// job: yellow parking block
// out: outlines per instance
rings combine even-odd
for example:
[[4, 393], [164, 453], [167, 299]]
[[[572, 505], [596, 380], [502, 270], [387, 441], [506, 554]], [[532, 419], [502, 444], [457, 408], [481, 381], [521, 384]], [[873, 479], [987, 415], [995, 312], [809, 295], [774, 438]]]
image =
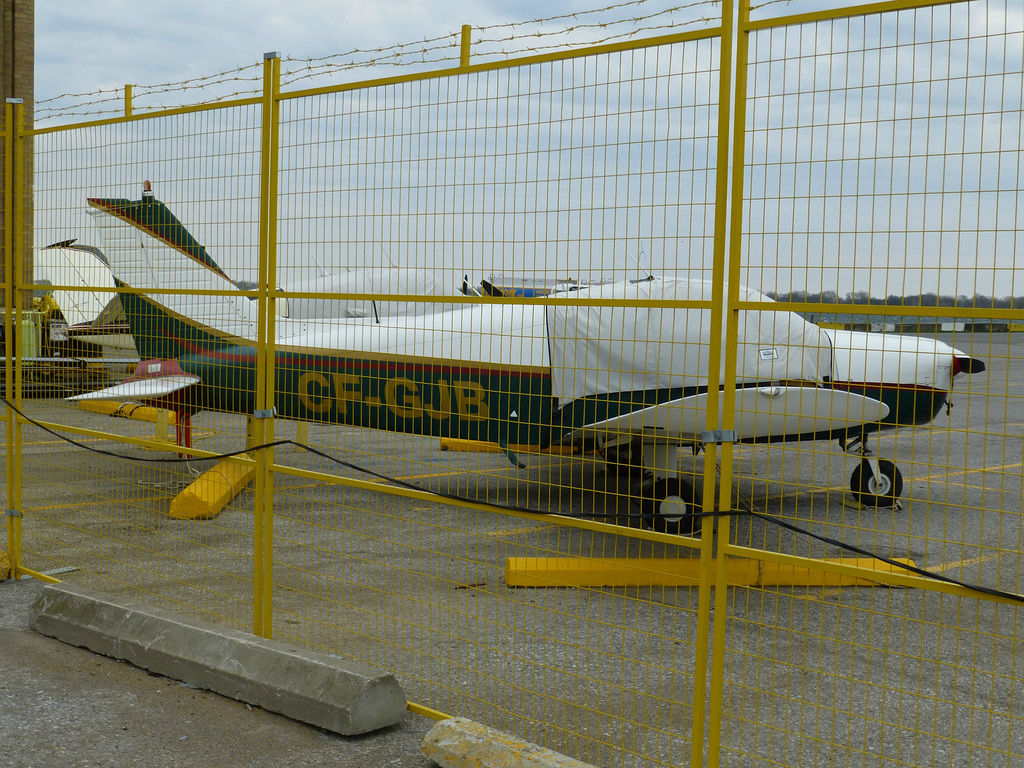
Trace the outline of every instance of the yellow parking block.
[[[699, 581], [699, 561], [695, 558], [547, 558], [513, 557], [506, 560], [505, 581], [509, 587], [630, 587], [653, 586], [695, 587]], [[729, 558], [726, 563], [728, 586], [848, 586], [874, 584], [870, 579], [809, 568], [742, 558]], [[889, 573], [910, 572], [873, 558], [832, 558], [821, 561]], [[914, 567], [913, 560], [895, 559], [899, 564]]]
[[113, 401], [85, 400], [78, 403], [79, 409], [108, 415], [152, 422], [156, 422], [162, 419], [166, 419], [170, 425], [176, 425], [176, 415], [173, 411], [136, 404]]
[[174, 411], [136, 404], [114, 401], [93, 401], [87, 400], [78, 402], [78, 408], [82, 410], [135, 420], [151, 422], [156, 425], [154, 439], [159, 441], [170, 442], [174, 441], [174, 437], [170, 433], [170, 428], [177, 426], [177, 415]]
[[[504, 451], [497, 443], [473, 440], [453, 439], [442, 438], [439, 442], [440, 451], [465, 452], [491, 452], [496, 453]], [[572, 455], [576, 453], [575, 447], [571, 445], [552, 445], [543, 449], [526, 444], [514, 444], [509, 446], [509, 450], [515, 453], [537, 453], [559, 455]]]
[[[205, 472], [172, 500], [169, 513], [171, 518], [189, 520], [214, 518], [240, 492], [246, 487], [255, 474], [255, 466], [226, 459]], [[244, 453], [240, 458], [247, 458]]]

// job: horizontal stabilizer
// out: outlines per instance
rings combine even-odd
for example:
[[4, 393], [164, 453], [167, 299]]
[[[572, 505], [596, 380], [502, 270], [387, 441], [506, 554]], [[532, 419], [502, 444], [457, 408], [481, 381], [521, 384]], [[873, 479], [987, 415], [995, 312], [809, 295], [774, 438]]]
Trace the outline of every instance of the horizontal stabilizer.
[[140, 362], [131, 376], [120, 384], [100, 390], [66, 398], [70, 401], [125, 399], [132, 400], [154, 400], [165, 397], [200, 383], [202, 378], [184, 372], [176, 361], [149, 360]]
[[[736, 390], [735, 427], [738, 440], [777, 439], [822, 433], [856, 427], [861, 424], [877, 422], [889, 415], [889, 407], [877, 400], [852, 393], [824, 388], [769, 386]], [[697, 441], [706, 428], [708, 393], [702, 393], [641, 409], [584, 427], [578, 434], [629, 434], [661, 436], [671, 440]], [[719, 413], [725, 396], [720, 394]]]
[[127, 381], [112, 387], [66, 398], [70, 401], [123, 399], [136, 400], [150, 400], [166, 396], [200, 383], [201, 379], [195, 376], [181, 375], [154, 378], [132, 381]]

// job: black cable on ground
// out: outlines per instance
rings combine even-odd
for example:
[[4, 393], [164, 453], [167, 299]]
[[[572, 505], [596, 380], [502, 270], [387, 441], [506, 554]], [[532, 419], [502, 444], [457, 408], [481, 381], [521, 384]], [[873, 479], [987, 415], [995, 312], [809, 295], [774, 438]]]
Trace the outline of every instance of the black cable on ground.
[[[292, 445], [335, 464], [388, 482], [406, 489], [429, 494], [445, 500], [488, 507], [496, 510], [557, 517], [571, 517], [557, 513], [547, 513], [527, 508], [488, 501], [480, 501], [443, 491], [433, 491], [338, 458], [305, 444], [288, 439], [279, 440], [246, 449], [207, 456], [170, 458], [130, 456], [80, 443], [34, 420], [4, 398], [0, 398], [0, 402], [20, 416], [24, 421], [69, 444], [92, 453], [131, 462], [156, 463], [189, 463], [201, 461], [217, 461], [268, 448]], [[855, 554], [876, 559], [889, 565], [925, 578], [1024, 605], [1024, 595], [967, 583], [877, 554], [863, 548], [830, 537], [817, 534], [781, 519], [749, 510], [731, 510], [695, 513], [693, 517], [708, 518], [727, 516], [745, 516], [755, 518]], [[630, 518], [639, 516], [610, 513], [598, 515], [585, 515], [590, 518]]]

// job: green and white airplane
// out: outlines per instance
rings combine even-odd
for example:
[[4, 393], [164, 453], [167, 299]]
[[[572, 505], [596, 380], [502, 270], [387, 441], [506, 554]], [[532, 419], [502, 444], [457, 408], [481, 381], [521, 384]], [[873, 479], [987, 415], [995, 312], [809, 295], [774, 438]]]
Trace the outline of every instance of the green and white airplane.
[[[347, 317], [331, 316], [275, 317], [274, 406], [279, 417], [498, 444], [517, 465], [516, 451], [539, 451], [558, 444], [581, 443], [597, 447], [612, 464], [626, 456], [643, 473], [636, 489], [646, 522], [662, 532], [692, 532], [700, 506], [693, 486], [678, 474], [678, 448], [724, 439], [748, 442], [833, 439], [864, 457], [850, 478], [853, 494], [865, 504], [891, 507], [902, 492], [902, 477], [892, 462], [873, 458], [864, 443], [871, 432], [930, 422], [947, 403], [955, 376], [983, 371], [984, 363], [939, 341], [906, 336], [823, 330], [791, 312], [773, 310], [770, 298], [742, 287], [740, 300], [764, 303], [765, 309], [740, 311], [734, 433], [705, 432], [708, 400], [723, 393], [708, 393], [710, 310], [676, 307], [672, 302], [709, 302], [714, 288], [709, 282], [675, 277], [651, 278], [554, 294], [565, 301], [536, 304], [501, 302], [438, 304], [438, 311]], [[252, 415], [255, 409], [258, 306], [238, 290], [205, 249], [167, 207], [153, 196], [148, 183], [141, 199], [89, 199], [117, 285], [143, 291], [120, 295], [142, 361], [132, 377], [119, 385], [70, 399], [133, 399], [177, 410], [185, 418], [204, 409]], [[640, 306], [586, 303], [588, 299], [633, 300]], [[326, 276], [320, 291], [328, 296], [337, 286]]]

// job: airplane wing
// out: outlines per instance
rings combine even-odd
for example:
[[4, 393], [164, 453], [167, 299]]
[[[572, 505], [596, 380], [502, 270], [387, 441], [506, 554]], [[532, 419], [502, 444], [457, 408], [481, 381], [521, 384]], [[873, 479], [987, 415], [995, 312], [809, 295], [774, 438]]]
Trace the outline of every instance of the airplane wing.
[[[823, 433], [878, 421], [889, 414], [888, 406], [877, 400], [852, 393], [824, 388], [773, 386], [740, 389], [736, 391], [735, 428], [739, 440], [750, 440]], [[663, 437], [686, 442], [699, 440], [706, 427], [706, 415], [709, 398], [707, 392], [652, 406], [589, 425], [575, 432], [573, 436], [625, 433]], [[720, 395], [720, 411], [724, 395]]]

